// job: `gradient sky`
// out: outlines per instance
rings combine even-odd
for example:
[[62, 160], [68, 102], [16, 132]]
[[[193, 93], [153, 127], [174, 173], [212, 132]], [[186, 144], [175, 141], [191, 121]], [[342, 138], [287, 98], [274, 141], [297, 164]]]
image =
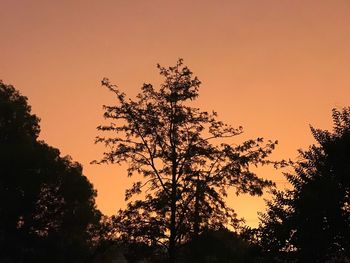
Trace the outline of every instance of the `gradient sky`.
[[[0, 0], [0, 77], [5, 83], [13, 85], [28, 97], [34, 113], [40, 117], [42, 132], [40, 138], [83, 164], [84, 172], [98, 191], [97, 205], [103, 212], [110, 215], [124, 206], [124, 190], [131, 183], [122, 167], [89, 165], [90, 161], [102, 157], [103, 147], [92, 142], [97, 134], [96, 126], [102, 123], [102, 105], [115, 103], [112, 94], [100, 86], [100, 80], [106, 76], [132, 97], [137, 93], [143, 82], [160, 83], [156, 63], [166, 66], [174, 64], [180, 56], [203, 83], [197, 104], [204, 110], [216, 110], [222, 120], [235, 126], [243, 125], [246, 138], [262, 136], [268, 139], [278, 139], [280, 143], [274, 158], [295, 158], [297, 148], [305, 148], [313, 142], [308, 124], [327, 129], [331, 128], [331, 108], [350, 106], [350, 2], [346, 0], [242, 0], [220, 1], [112, 0], [62, 0], [58, 1], [36, 0]], [[263, 198], [240, 198], [230, 197], [230, 202], [240, 216], [244, 216], [249, 225], [257, 225], [256, 212], [264, 209]], [[281, 172], [261, 171], [263, 176], [277, 180], [281, 188], [285, 185]]]

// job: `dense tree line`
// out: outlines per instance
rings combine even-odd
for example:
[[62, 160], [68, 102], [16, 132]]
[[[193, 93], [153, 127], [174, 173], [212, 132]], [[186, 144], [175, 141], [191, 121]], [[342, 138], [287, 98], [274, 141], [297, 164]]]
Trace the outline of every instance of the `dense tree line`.
[[[101, 84], [115, 94], [117, 103], [113, 106], [104, 106], [106, 123], [98, 127], [99, 134], [95, 142], [105, 144], [109, 149], [102, 158], [93, 163], [128, 163], [127, 175], [138, 178], [126, 193], [127, 208], [110, 217], [103, 216], [97, 209], [95, 203], [96, 191], [84, 175], [80, 164], [72, 161], [70, 157], [61, 157], [59, 150], [38, 139], [40, 131], [39, 118], [32, 113], [26, 97], [22, 96], [13, 86], [0, 82], [0, 262], [111, 262], [117, 258], [130, 262], [145, 260], [151, 262], [350, 262], [350, 108], [334, 109], [332, 114], [334, 126], [332, 131], [310, 128], [317, 143], [306, 150], [299, 150], [299, 159], [288, 164], [290, 172], [284, 173], [291, 186], [287, 189], [277, 189], [273, 182], [257, 175], [252, 168], [267, 164], [278, 168], [288, 165], [283, 161], [274, 161], [269, 158], [278, 141], [266, 141], [260, 137], [237, 143], [237, 139], [243, 132], [242, 127], [235, 128], [219, 120], [216, 112], [205, 112], [190, 105], [198, 96], [201, 83], [180, 59], [175, 66], [166, 68], [157, 65], [164, 82], [158, 89], [146, 83], [133, 101], [115, 85], [105, 78]], [[226, 202], [230, 188], [237, 194], [261, 195], [266, 188], [272, 193], [265, 213], [261, 213], [259, 227], [254, 229], [247, 227]]]

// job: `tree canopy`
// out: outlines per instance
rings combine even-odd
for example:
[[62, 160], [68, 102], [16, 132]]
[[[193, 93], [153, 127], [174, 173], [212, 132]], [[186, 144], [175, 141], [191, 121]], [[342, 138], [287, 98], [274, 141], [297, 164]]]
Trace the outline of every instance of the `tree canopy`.
[[287, 255], [302, 262], [324, 262], [334, 259], [339, 260], [343, 257], [350, 257], [350, 168], [350, 108], [345, 108], [341, 110], [333, 109], [333, 131], [311, 128], [312, 133], [318, 145], [311, 145], [307, 151], [300, 150], [300, 158], [295, 164], [293, 173], [287, 173], [286, 177], [292, 185], [292, 190], [276, 191], [274, 199], [268, 203], [268, 209], [266, 214], [262, 215], [262, 222], [260, 228], [260, 242], [267, 252], [279, 256]]
[[[130, 177], [135, 173], [142, 176], [126, 193], [126, 200], [131, 200], [127, 208], [115, 215], [120, 235], [139, 242], [162, 245], [168, 249], [171, 263], [175, 260], [176, 247], [182, 243], [196, 237], [206, 229], [218, 229], [226, 225], [237, 225], [238, 220], [233, 209], [226, 204], [227, 189], [234, 188], [237, 194], [246, 193], [253, 195], [261, 195], [264, 188], [274, 185], [271, 181], [259, 177], [251, 170], [251, 166], [279, 163], [269, 161], [268, 157], [275, 147], [277, 142], [273, 141], [264, 142], [262, 138], [248, 140], [240, 144], [233, 144], [231, 139], [243, 133], [242, 127], [235, 128], [218, 120], [216, 112], [210, 113], [188, 105], [199, 96], [200, 81], [180, 59], [175, 66], [166, 68], [158, 65], [159, 73], [165, 79], [158, 90], [150, 84], [144, 84], [135, 100], [130, 99], [116, 86], [107, 79], [102, 80], [102, 84], [115, 94], [118, 104], [114, 106], [104, 106], [104, 117], [111, 122], [97, 127], [103, 134], [96, 138], [96, 143], [104, 143], [108, 149], [99, 163], [118, 163], [126, 162], [128, 166], [127, 172]], [[135, 199], [135, 194], [144, 194], [144, 199]]]
[[0, 82], [0, 165], [1, 169], [0, 178], [0, 262], [83, 262], [89, 256], [93, 235], [93, 229], [98, 225], [100, 213], [95, 206], [95, 200], [96, 192], [89, 181], [82, 173], [82, 168], [80, 164], [72, 161], [70, 157], [61, 157], [59, 150], [48, 145], [44, 142], [38, 140], [40, 129], [38, 117], [32, 113], [26, 97], [22, 96], [13, 86]]

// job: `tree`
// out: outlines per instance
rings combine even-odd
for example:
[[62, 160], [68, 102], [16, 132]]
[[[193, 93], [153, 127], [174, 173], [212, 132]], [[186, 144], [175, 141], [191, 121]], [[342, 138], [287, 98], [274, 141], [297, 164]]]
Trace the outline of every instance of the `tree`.
[[89, 256], [94, 227], [98, 225], [100, 214], [96, 208], [94, 200], [96, 193], [91, 184], [83, 174], [81, 165], [72, 161], [70, 157], [60, 157], [59, 150], [49, 146], [42, 141], [38, 140], [40, 129], [38, 117], [31, 113], [31, 108], [27, 102], [27, 98], [23, 96], [12, 86], [0, 82], [0, 207], [0, 262], [82, 262]]
[[180, 59], [175, 66], [167, 68], [157, 66], [165, 80], [158, 91], [150, 84], [144, 84], [135, 100], [127, 99], [126, 94], [121, 91], [106, 78], [101, 83], [115, 94], [118, 101], [118, 106], [104, 106], [104, 117], [112, 122], [108, 124], [99, 126], [97, 130], [108, 133], [107, 138], [101, 135], [96, 138], [96, 143], [103, 143], [110, 149], [98, 163], [118, 163], [127, 162], [129, 166], [127, 171], [129, 176], [137, 173], [143, 177], [134, 183], [132, 188], [126, 191], [126, 201], [145, 190], [144, 200], [137, 200], [129, 203], [128, 208], [117, 215], [121, 235], [125, 234], [130, 239], [156, 244], [164, 244], [169, 252], [170, 262], [174, 262], [177, 245], [199, 235], [205, 228], [219, 228], [226, 224], [237, 224], [236, 214], [225, 202], [228, 188], [234, 187], [237, 194], [246, 193], [253, 195], [261, 195], [264, 187], [273, 186], [272, 182], [258, 177], [255, 173], [250, 170], [250, 166], [271, 163], [267, 158], [274, 148], [277, 142], [268, 141], [265, 145], [262, 138], [246, 141], [239, 145], [222, 142], [218, 144], [218, 140], [228, 140], [243, 133], [242, 127], [234, 128], [217, 120], [217, 112], [209, 113], [187, 105], [197, 98], [200, 82]]
[[266, 214], [262, 215], [262, 220], [260, 228], [260, 243], [264, 246], [266, 251], [276, 255], [291, 254], [301, 262], [323, 262], [337, 258], [350, 256], [350, 167], [350, 108], [345, 108], [340, 111], [333, 108], [333, 121], [334, 127], [332, 132], [311, 127], [312, 133], [318, 144], [310, 146], [307, 151], [300, 151], [300, 158], [294, 166], [294, 173], [285, 174], [292, 186], [292, 190], [276, 191], [274, 199], [268, 203], [268, 209]]
[[247, 242], [242, 239], [239, 235], [226, 229], [214, 230], [216, 231], [210, 230], [206, 231], [201, 234], [198, 239], [190, 241], [190, 242], [184, 245], [183, 260], [182, 262], [195, 263], [218, 262], [222, 263], [241, 262], [261, 262], [257, 250]]

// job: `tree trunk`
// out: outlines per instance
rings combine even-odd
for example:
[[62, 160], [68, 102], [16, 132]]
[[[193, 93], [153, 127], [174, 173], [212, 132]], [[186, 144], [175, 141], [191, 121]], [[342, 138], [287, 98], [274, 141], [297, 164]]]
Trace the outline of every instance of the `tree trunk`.
[[194, 225], [193, 239], [197, 239], [199, 235], [199, 230], [200, 218], [199, 214], [200, 198], [200, 182], [198, 177], [197, 176], [196, 189], [195, 195], [194, 220]]
[[170, 226], [169, 252], [169, 263], [176, 263], [176, 235], [177, 237], [176, 228], [176, 218], [177, 186], [177, 154], [176, 150], [177, 138], [177, 132], [175, 120], [176, 110], [176, 101], [173, 103], [172, 101], [171, 104], [172, 112], [171, 117], [170, 140], [172, 151], [171, 160], [172, 158], [172, 169], [171, 194], [170, 206], [171, 211]]
[[177, 164], [173, 165], [172, 178], [172, 182], [171, 201], [171, 210], [170, 227], [170, 231], [169, 250], [169, 261], [170, 263], [174, 263], [175, 261], [176, 256], [175, 252], [176, 246], [176, 197], [176, 169], [176, 165]]

